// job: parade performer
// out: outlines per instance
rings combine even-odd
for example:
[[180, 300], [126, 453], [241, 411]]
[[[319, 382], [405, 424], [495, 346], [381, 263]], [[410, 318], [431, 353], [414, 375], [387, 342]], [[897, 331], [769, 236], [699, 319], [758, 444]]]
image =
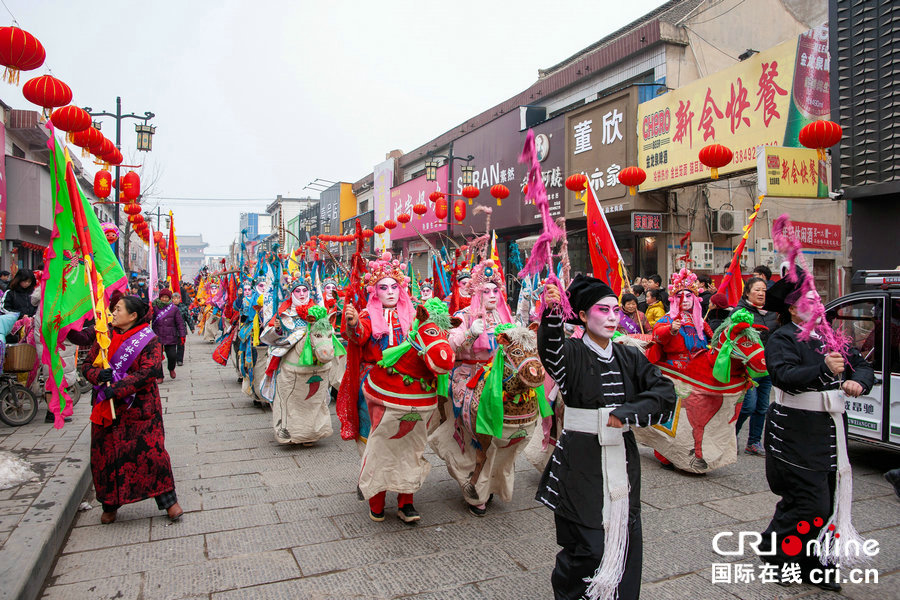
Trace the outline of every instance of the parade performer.
[[273, 424], [276, 440], [281, 444], [296, 443], [309, 446], [333, 433], [328, 405], [330, 398], [328, 393], [329, 385], [337, 386], [343, 374], [343, 363], [340, 359], [345, 353], [343, 345], [336, 335], [324, 307], [316, 305], [304, 306], [300, 292], [306, 288], [298, 282], [290, 292], [289, 307], [279, 311], [272, 324], [262, 333], [261, 340], [269, 346], [269, 365], [260, 388], [263, 395], [273, 403]]
[[222, 307], [224, 302], [220, 287], [214, 280], [207, 283], [206, 303], [203, 314], [203, 340], [212, 343], [217, 340], [221, 332], [220, 321], [222, 313]]
[[[463, 485], [467, 484], [472, 473], [468, 471], [463, 473], [462, 463], [468, 463], [466, 449], [471, 454], [479, 442], [473, 437], [474, 427], [467, 431], [461, 419], [463, 408], [471, 403], [475, 390], [477, 381], [483, 378], [485, 369], [491, 362], [498, 347], [498, 341], [494, 334], [497, 326], [512, 323], [510, 311], [503, 298], [504, 279], [492, 260], [488, 259], [476, 265], [467, 281], [466, 293], [471, 300], [469, 307], [457, 312], [455, 316], [460, 319], [460, 325], [450, 332], [450, 343], [455, 353], [455, 364], [450, 376], [452, 401], [441, 402], [439, 409], [441, 421], [433, 423], [428, 442], [448, 465], [452, 475]], [[491, 480], [492, 470], [488, 469], [479, 485], [481, 493], [474, 497], [469, 496], [465, 498], [471, 512], [477, 516], [483, 516], [493, 486]], [[506, 465], [498, 465], [498, 477]], [[514, 463], [516, 451], [508, 456]]]
[[554, 510], [558, 543], [561, 547], [551, 579], [556, 599], [634, 599], [639, 598], [642, 562], [642, 544], [640, 504], [640, 458], [631, 427], [644, 427], [669, 419], [676, 403], [674, 387], [635, 347], [611, 343], [619, 322], [620, 310], [614, 291], [599, 279], [578, 275], [567, 289], [568, 301], [577, 316], [569, 321], [587, 327], [582, 339], [565, 339], [560, 292], [556, 285], [547, 284], [544, 297], [546, 305], [538, 333], [538, 348], [543, 365], [558, 384], [565, 405], [564, 428], [539, 485], [535, 499]]
[[265, 282], [244, 282], [240, 311], [242, 324], [237, 334], [236, 340], [238, 365], [244, 393], [252, 397], [255, 406], [261, 406], [262, 397], [254, 385], [261, 381], [265, 368], [263, 360], [258, 370], [258, 358], [260, 342], [259, 336], [261, 331], [262, 317], [266, 295], [266, 287]]
[[713, 332], [703, 319], [701, 303], [699, 298], [700, 286], [696, 275], [684, 267], [672, 277], [672, 282], [669, 286], [670, 300], [670, 309], [668, 314], [658, 320], [653, 327], [653, 339], [656, 344], [649, 349], [648, 358], [654, 363], [664, 362], [675, 368], [684, 368], [691, 358], [700, 351], [707, 348], [709, 340]]
[[338, 282], [333, 278], [326, 278], [323, 282], [322, 288], [323, 290], [323, 304], [327, 311], [333, 327], [337, 330], [341, 330], [341, 324], [343, 308], [343, 303], [340, 297], [340, 292]]
[[430, 298], [434, 297], [434, 285], [431, 279], [424, 279], [419, 285], [419, 300], [422, 302], [426, 302]]
[[[859, 549], [863, 541], [851, 523], [852, 473], [847, 452], [845, 398], [868, 394], [875, 381], [873, 369], [842, 334], [831, 329], [811, 275], [795, 265], [801, 247], [789, 219], [784, 215], [775, 220], [773, 231], [776, 247], [790, 262], [788, 275], [768, 289], [765, 308], [779, 313], [782, 325], [769, 337], [766, 354], [774, 389], [774, 402], [770, 405], [765, 424], [766, 476], [772, 492], [781, 497], [771, 522], [764, 533], [760, 554], [774, 549], [775, 555], [762, 557], [774, 565], [799, 565], [803, 580], [827, 590], [840, 591], [836, 567], [846, 568], [858, 565], [865, 559]], [[786, 542], [795, 541], [800, 552], [786, 552]], [[777, 537], [771, 549], [772, 533]]]

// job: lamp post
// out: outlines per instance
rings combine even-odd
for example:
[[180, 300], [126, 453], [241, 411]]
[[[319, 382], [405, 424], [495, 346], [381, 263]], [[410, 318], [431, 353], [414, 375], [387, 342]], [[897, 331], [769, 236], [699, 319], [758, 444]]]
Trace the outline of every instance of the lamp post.
[[[152, 136], [155, 132], [156, 127], [148, 125], [148, 121], [156, 115], [148, 110], [142, 116], [132, 113], [122, 115], [121, 97], [116, 97], [116, 113], [104, 112], [93, 112], [92, 107], [84, 107], [85, 111], [92, 117], [110, 117], [116, 120], [116, 135], [115, 144], [117, 149], [121, 150], [121, 126], [122, 120], [130, 118], [143, 121], [143, 125], [136, 125], [137, 139], [137, 150], [148, 152], [152, 149]], [[115, 224], [119, 227], [120, 211], [120, 184], [120, 165], [116, 165], [115, 172], [116, 191], [115, 196]], [[114, 252], [117, 258], [119, 257], [119, 243], [117, 239], [114, 246]]]
[[[452, 141], [449, 145], [448, 155], [441, 155], [428, 151], [425, 166], [426, 181], [437, 181], [436, 173], [438, 165], [436, 158], [443, 158], [449, 166], [448, 170], [447, 191], [448, 195], [452, 194], [452, 179], [453, 161], [458, 160], [465, 161], [466, 164], [461, 168], [462, 182], [463, 187], [472, 185], [473, 173], [473, 168], [469, 164], [474, 158], [473, 154], [465, 157], [457, 156], [453, 155], [453, 145]], [[450, 231], [448, 226], [448, 232]]]

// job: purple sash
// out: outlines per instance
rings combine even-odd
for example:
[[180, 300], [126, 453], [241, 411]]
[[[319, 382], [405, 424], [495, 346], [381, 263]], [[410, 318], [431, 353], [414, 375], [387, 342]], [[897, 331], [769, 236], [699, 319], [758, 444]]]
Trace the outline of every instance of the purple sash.
[[[149, 325], [122, 343], [110, 360], [110, 366], [113, 370], [112, 377], [112, 382], [118, 382], [125, 378], [128, 370], [134, 361], [147, 345], [147, 344], [157, 336]], [[97, 395], [94, 404], [98, 404], [106, 399], [106, 392], [109, 386], [103, 385], [99, 386], [94, 385]], [[130, 407], [134, 400], [133, 394], [124, 399]]]
[[637, 334], [641, 333], [639, 325], [633, 320], [629, 317], [623, 312], [620, 319], [620, 325], [625, 329], [628, 334]]
[[166, 308], [156, 314], [153, 319], [154, 323], [161, 319], [167, 315], [172, 311], [171, 310], [175, 308], [175, 305], [170, 303]]

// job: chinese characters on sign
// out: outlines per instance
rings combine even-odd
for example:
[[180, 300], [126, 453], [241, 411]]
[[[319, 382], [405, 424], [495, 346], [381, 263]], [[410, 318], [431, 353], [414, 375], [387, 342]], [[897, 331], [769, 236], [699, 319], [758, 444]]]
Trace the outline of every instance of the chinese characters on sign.
[[797, 222], [792, 222], [801, 243], [804, 248], [831, 250], [841, 251], [841, 226], [821, 223]]
[[662, 213], [651, 213], [633, 212], [632, 215], [631, 230], [634, 232], [662, 232]]
[[815, 150], [804, 148], [787, 148], [776, 146], [767, 146], [758, 148], [757, 169], [757, 184], [761, 194], [780, 197], [800, 197], [807, 198], [826, 197], [829, 188], [827, 178], [827, 164], [819, 159]]
[[[393, 241], [401, 239], [418, 237], [417, 231], [424, 234], [447, 230], [447, 219], [440, 221], [435, 217], [434, 210], [435, 204], [430, 201], [428, 197], [433, 191], [445, 191], [448, 174], [448, 167], [444, 165], [437, 169], [435, 182], [428, 182], [425, 177], [421, 176], [396, 186], [390, 190], [390, 218], [397, 222], [397, 216], [402, 213], [410, 215], [412, 219], [405, 227], [401, 225], [392, 230], [389, 238]], [[413, 206], [418, 203], [423, 203], [428, 207], [428, 211], [421, 218], [413, 213]]]

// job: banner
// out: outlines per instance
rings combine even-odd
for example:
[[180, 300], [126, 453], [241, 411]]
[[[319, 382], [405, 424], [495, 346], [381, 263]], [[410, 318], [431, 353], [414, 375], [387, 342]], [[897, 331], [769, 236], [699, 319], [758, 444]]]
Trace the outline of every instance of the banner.
[[588, 242], [590, 258], [594, 277], [607, 283], [613, 290], [617, 296], [621, 296], [624, 279], [622, 271], [624, 263], [603, 210], [596, 196], [592, 187], [588, 186], [585, 198], [587, 209]]
[[[390, 219], [398, 222], [398, 226], [389, 233], [391, 241], [418, 237], [416, 231], [424, 234], [447, 230], [447, 222], [451, 218], [453, 202], [456, 198], [448, 199], [448, 216], [442, 221], [438, 221], [434, 211], [436, 204], [430, 201], [428, 197], [433, 191], [446, 192], [448, 173], [448, 168], [445, 164], [436, 170], [436, 181], [430, 183], [424, 175], [401, 184], [390, 190]], [[418, 203], [424, 203], [429, 210], [421, 218], [413, 212], [412, 207]], [[410, 214], [411, 221], [404, 226], [397, 221], [397, 216], [402, 213]]]
[[752, 56], [731, 67], [639, 105], [637, 122], [638, 150], [638, 165], [647, 171], [647, 180], [639, 189], [643, 191], [680, 185], [709, 177], [709, 168], [699, 162], [698, 153], [706, 145], [717, 143], [728, 147], [734, 154], [732, 162], [718, 171], [722, 175], [754, 168], [758, 145], [799, 147], [797, 136], [802, 127], [815, 119], [829, 119], [830, 64], [827, 24], [772, 48]]

